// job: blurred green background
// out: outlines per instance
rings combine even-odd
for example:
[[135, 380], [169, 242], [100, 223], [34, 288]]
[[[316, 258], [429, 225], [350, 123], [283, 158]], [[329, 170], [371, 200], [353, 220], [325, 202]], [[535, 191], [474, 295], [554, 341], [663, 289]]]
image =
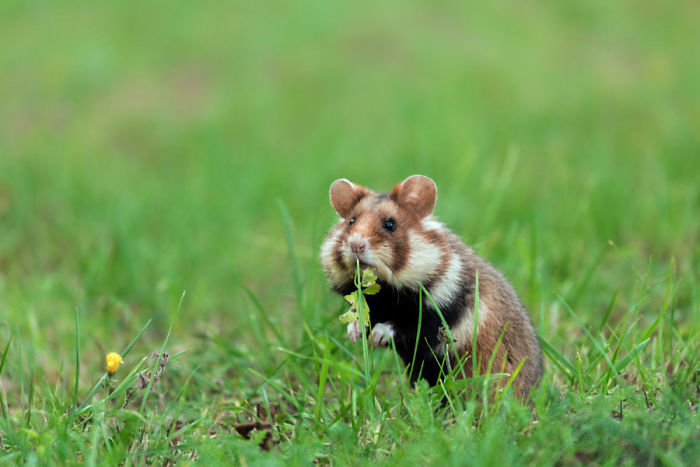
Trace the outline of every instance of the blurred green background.
[[[326, 197], [330, 183], [341, 176], [382, 191], [415, 172], [432, 176], [438, 184], [437, 216], [510, 277], [544, 335], [566, 353], [574, 324], [560, 310], [557, 294], [568, 300], [587, 323], [597, 323], [616, 290], [621, 292], [613, 316], [641, 293], [651, 313], [663, 301], [665, 289], [654, 285], [668, 274], [671, 258], [680, 281], [675, 312], [681, 327], [691, 325], [691, 314], [698, 306], [700, 202], [700, 4], [694, 2], [619, 1], [495, 2], [486, 3], [393, 1], [379, 2], [53, 2], [5, 0], [0, 11], [0, 333], [24, 338], [26, 357], [47, 370], [71, 359], [76, 306], [83, 317], [85, 358], [98, 366], [104, 351], [123, 347], [148, 318], [156, 318], [145, 343], [160, 342], [183, 289], [188, 296], [170, 342], [179, 349], [200, 349], [203, 335], [255, 347], [250, 331], [250, 309], [242, 285], [258, 296], [266, 313], [294, 336], [302, 336], [301, 317], [312, 327], [343, 333], [334, 317], [341, 304], [328, 291], [316, 257], [319, 245], [335, 217]], [[283, 214], [284, 206], [290, 214], [296, 266], [290, 264]], [[302, 280], [302, 307], [295, 299], [292, 268]]]

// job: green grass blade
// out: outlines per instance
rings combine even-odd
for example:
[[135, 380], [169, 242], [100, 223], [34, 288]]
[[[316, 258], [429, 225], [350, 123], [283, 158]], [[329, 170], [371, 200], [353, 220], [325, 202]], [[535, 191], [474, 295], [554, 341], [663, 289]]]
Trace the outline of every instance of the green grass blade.
[[35, 389], [34, 376], [33, 370], [30, 374], [29, 389], [28, 400], [26, 414], [25, 422], [27, 427], [31, 426], [31, 416], [34, 400]]
[[163, 355], [164, 350], [168, 342], [175, 322], [179, 314], [187, 291], [183, 291], [175, 312], [170, 324], [167, 334], [163, 342], [151, 368], [151, 376], [147, 385], [144, 391], [143, 400], [142, 398], [140, 409], [143, 412], [154, 381], [156, 376], [156, 369], [159, 364], [159, 362]]
[[[489, 358], [485, 374], [486, 378], [482, 387], [482, 392], [483, 402], [486, 412], [488, 409], [489, 402], [488, 399], [488, 388], [489, 378], [491, 374], [492, 370], [492, 366], [494, 362], [495, 358], [500, 347], [504, 336], [507, 329], [508, 323], [506, 323], [501, 330], [497, 341], [492, 351], [490, 358]], [[505, 360], [507, 357], [507, 348], [504, 354], [504, 359], [501, 365], [501, 372], [505, 364]]]
[[559, 369], [567, 378], [570, 382], [572, 380], [576, 371], [574, 365], [568, 361], [565, 357], [542, 336], [538, 336], [539, 342], [544, 354], [548, 357], [551, 362], [555, 364]]
[[320, 422], [321, 412], [323, 405], [323, 398], [325, 389], [326, 381], [328, 377], [328, 372], [329, 366], [328, 362], [329, 358], [329, 345], [324, 348], [323, 360], [320, 371], [318, 375], [318, 388], [316, 394], [316, 409], [315, 414], [316, 422]]
[[243, 285], [241, 287], [245, 293], [252, 303], [254, 309], [260, 318], [263, 322], [274, 335], [280, 345], [286, 346], [286, 341], [284, 337], [278, 328], [272, 322], [269, 315], [265, 311], [260, 301], [250, 289]]
[[515, 379], [520, 372], [523, 366], [526, 362], [526, 359], [521, 359], [517, 366], [510, 376], [503, 388], [503, 391], [505, 394], [514, 383]]
[[247, 369], [253, 374], [262, 380], [265, 384], [269, 385], [273, 388], [284, 398], [288, 401], [298, 410], [302, 409], [300, 402], [292, 395], [291, 391], [285, 391], [283, 387], [257, 371], [252, 368]]
[[618, 287], [613, 295], [606, 308], [606, 310], [598, 326], [598, 330], [602, 330], [607, 323], [610, 317], [613, 308], [616, 302], [617, 297], [618, 295], [619, 289]]
[[[2, 358], [0, 361], [0, 375], [1, 377], [4, 368], [10, 345], [12, 339], [12, 335], [10, 335], [3, 353]], [[0, 408], [2, 411], [3, 418], [7, 418], [6, 406], [3, 400], [2, 393], [0, 393]]]
[[423, 293], [424, 287], [421, 286], [419, 290], [419, 309], [418, 322], [412, 359], [409, 369], [409, 376], [414, 374], [415, 363], [419, 342], [422, 325], [423, 309]]
[[295, 252], [295, 248], [293, 240], [293, 234], [291, 217], [285, 204], [281, 199], [277, 199], [277, 203], [281, 213], [283, 220], [285, 236], [287, 244], [290, 264], [290, 270], [292, 277], [296, 299], [300, 312], [304, 311], [303, 309], [302, 283]]
[[361, 344], [363, 355], [363, 367], [364, 381], [366, 385], [369, 385], [371, 378], [371, 365], [369, 357], [369, 347], [366, 329], [371, 325], [365, 322], [365, 312], [364, 308], [365, 302], [362, 292], [360, 264], [358, 259], [356, 265], [356, 269], [355, 282], [357, 290], [358, 302], [358, 310], [357, 310], [360, 329], [361, 329]]
[[638, 344], [623, 358], [616, 364], [616, 372], [621, 373], [624, 369], [635, 356], [649, 343], [650, 339], [648, 338]]
[[578, 303], [579, 300], [586, 290], [590, 281], [601, 262], [603, 258], [604, 251], [602, 249], [591, 263], [584, 274], [584, 276], [575, 290], [571, 297], [570, 302], [574, 304]]
[[595, 348], [606, 361], [609, 367], [612, 371], [616, 379], [620, 382], [620, 376], [616, 369], [614, 364], [611, 360], [606, 351], [583, 323], [576, 313], [574, 311], [563, 298], [559, 296], [559, 298], [564, 305], [567, 311], [574, 319], [579, 326], [589, 338], [593, 344]]
[[348, 365], [341, 361], [336, 361], [329, 357], [321, 358], [315, 356], [304, 355], [298, 352], [295, 352], [289, 349], [279, 348], [278, 350], [292, 357], [299, 359], [311, 361], [321, 365], [328, 365], [348, 372], [360, 377], [364, 377], [364, 373], [353, 366]]
[[122, 357], [125, 357], [130, 351], [135, 344], [141, 337], [146, 330], [148, 328], [152, 321], [152, 319], [149, 319], [137, 334], [130, 342], [121, 353]]
[[75, 315], [75, 329], [76, 349], [75, 360], [76, 364], [75, 371], [75, 378], [74, 391], [73, 406], [77, 408], [78, 402], [78, 395], [80, 372], [80, 329], [79, 310], [76, 306]]

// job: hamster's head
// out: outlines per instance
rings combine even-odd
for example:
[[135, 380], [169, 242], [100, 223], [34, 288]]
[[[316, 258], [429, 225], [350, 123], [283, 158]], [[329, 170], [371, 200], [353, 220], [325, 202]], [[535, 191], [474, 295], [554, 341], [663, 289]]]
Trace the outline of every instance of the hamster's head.
[[441, 261], [441, 249], [435, 242], [434, 231], [442, 226], [432, 218], [437, 192], [436, 184], [430, 177], [414, 175], [397, 184], [390, 193], [378, 193], [344, 179], [335, 180], [330, 187], [330, 202], [342, 219], [331, 229], [321, 249], [321, 262], [335, 290], [343, 290], [352, 284], [358, 260], [362, 269], [369, 267], [374, 268], [380, 281], [399, 287], [416, 288], [433, 274]]

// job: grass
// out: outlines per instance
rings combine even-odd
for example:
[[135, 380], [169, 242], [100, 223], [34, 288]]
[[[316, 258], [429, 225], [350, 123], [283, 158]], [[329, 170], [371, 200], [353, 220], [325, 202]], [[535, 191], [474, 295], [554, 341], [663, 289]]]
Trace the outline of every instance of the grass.
[[[494, 3], [476, 6], [450, 2], [254, 3], [177, 2], [167, 5], [76, 2], [45, 3], [8, 0], [0, 6], [0, 212], [0, 461], [32, 464], [189, 464], [418, 464], [696, 464], [699, 458], [700, 186], [698, 182], [700, 47], [698, 7], [688, 1], [668, 6], [650, 2], [553, 2], [549, 5]], [[317, 260], [318, 247], [335, 217], [326, 197], [331, 180], [342, 177], [383, 190], [412, 173], [430, 174], [438, 183], [437, 216], [510, 278], [534, 319], [546, 354], [544, 381], [533, 395], [532, 410], [505, 393], [484, 404], [454, 378], [437, 388], [408, 387], [395, 353], [352, 346], [337, 318], [345, 309], [342, 299], [331, 295]], [[104, 374], [106, 352], [128, 348], [124, 365], [112, 376]], [[488, 378], [471, 382], [486, 390]]]

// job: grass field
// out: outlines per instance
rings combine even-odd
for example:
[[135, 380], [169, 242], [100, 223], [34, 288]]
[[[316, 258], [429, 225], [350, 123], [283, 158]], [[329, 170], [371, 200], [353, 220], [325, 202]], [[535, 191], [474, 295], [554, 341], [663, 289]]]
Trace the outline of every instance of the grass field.
[[[697, 465], [700, 459], [700, 245], [700, 8], [695, 2], [487, 2], [471, 7], [460, 2], [167, 2], [33, 2], [5, 0], [0, 11], [0, 462], [35, 464], [233, 464], [544, 465]], [[361, 347], [350, 343], [337, 317], [345, 310], [341, 299], [331, 294], [317, 259], [320, 242], [336, 218], [327, 197], [329, 183], [341, 177], [383, 190], [413, 173], [428, 174], [438, 182], [437, 216], [506, 274], [523, 299], [544, 342], [546, 373], [528, 408], [507, 394], [479, 399], [489, 379], [471, 382], [480, 390], [464, 394], [465, 381], [449, 379], [442, 388], [409, 387], [392, 351], [372, 350], [366, 364]], [[105, 376], [105, 353], [122, 352], [125, 364], [111, 376]], [[165, 350], [168, 362], [150, 356]]]

